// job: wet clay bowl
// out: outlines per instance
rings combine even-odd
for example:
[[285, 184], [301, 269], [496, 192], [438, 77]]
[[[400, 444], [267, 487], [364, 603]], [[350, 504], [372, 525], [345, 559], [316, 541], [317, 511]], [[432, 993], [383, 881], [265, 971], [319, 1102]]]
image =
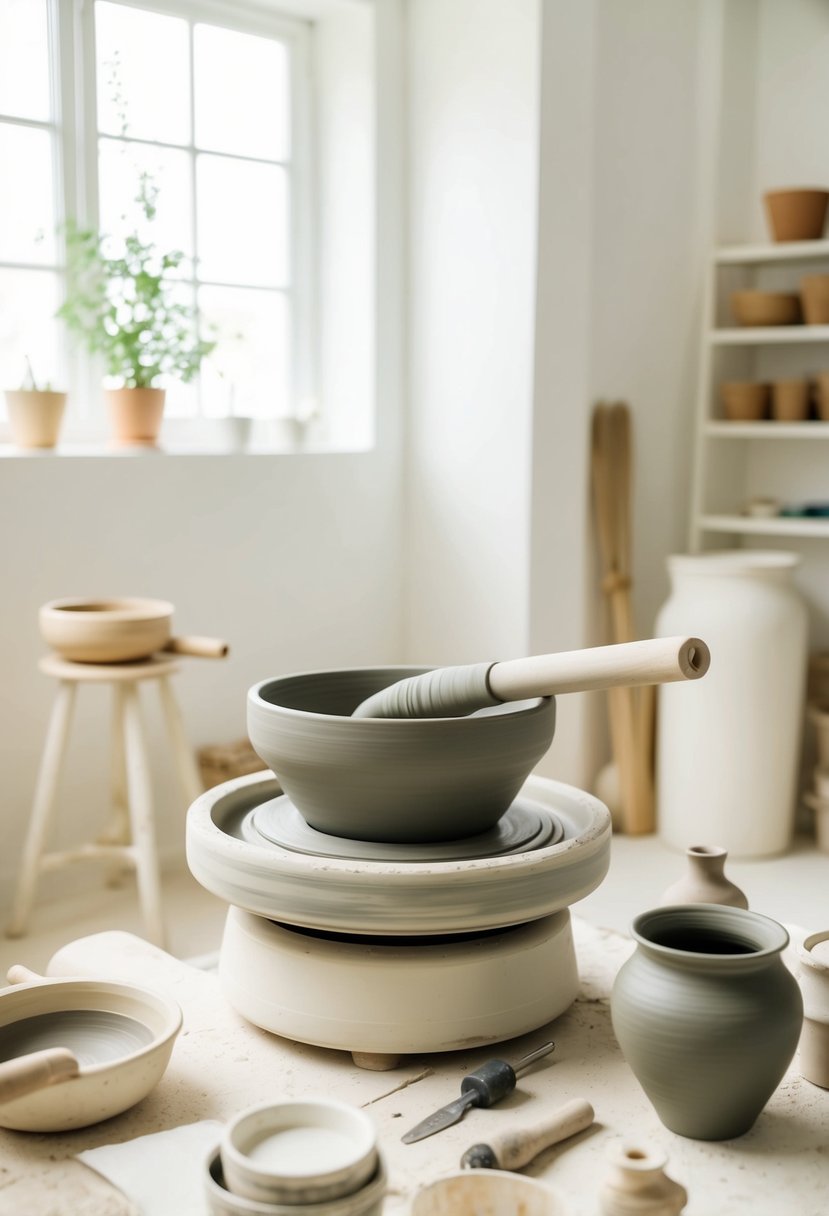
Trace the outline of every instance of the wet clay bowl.
[[331, 835], [366, 841], [418, 842], [462, 839], [491, 829], [511, 804], [524, 781], [551, 744], [555, 728], [555, 703], [553, 697], [508, 703], [464, 717], [421, 719], [352, 718], [351, 713], [365, 698], [397, 681], [430, 668], [385, 667], [310, 672], [265, 680], [254, 686], [248, 694], [248, 731], [253, 748], [276, 774], [284, 791], [311, 827]]
[[802, 320], [800, 295], [793, 293], [786, 293], [746, 290], [731, 293], [730, 306], [739, 325], [749, 327], [799, 324]]
[[425, 1186], [416, 1194], [411, 1207], [411, 1216], [570, 1216], [571, 1210], [561, 1192], [538, 1180], [507, 1171], [476, 1169], [456, 1172], [437, 1179]]
[[[36, 977], [0, 992], [0, 1058], [4, 1062], [32, 1052], [55, 1047], [67, 1047], [78, 1059], [80, 1070], [78, 1075], [0, 1104], [0, 1126], [14, 1130], [44, 1132], [64, 1131], [91, 1125], [125, 1111], [146, 1096], [160, 1080], [166, 1068], [183, 1019], [178, 1005], [160, 994], [132, 985], [95, 979], [44, 979]], [[13, 984], [19, 975], [33, 976], [22, 968], [12, 968], [8, 977]]]
[[228, 1124], [220, 1144], [220, 1155], [226, 1186], [233, 1194], [261, 1202], [306, 1204], [324, 1202], [350, 1195], [364, 1187], [378, 1169], [378, 1155], [374, 1125], [368, 1115], [358, 1108], [333, 1100], [306, 1100], [263, 1104], [242, 1113]]
[[139, 598], [67, 598], [52, 601], [42, 606], [39, 613], [39, 623], [42, 636], [49, 646], [66, 660], [102, 664], [133, 661], [147, 658], [160, 650], [203, 657], [223, 657], [227, 652], [227, 645], [219, 639], [205, 638], [172, 638], [171, 631], [174, 606], [167, 601]]
[[272, 1203], [253, 1200], [231, 1192], [224, 1177], [220, 1152], [217, 1148], [208, 1157], [206, 1164], [206, 1193], [208, 1209], [211, 1216], [381, 1216], [387, 1181], [382, 1155], [378, 1154], [378, 1162], [374, 1174], [364, 1186], [354, 1193], [318, 1203]]

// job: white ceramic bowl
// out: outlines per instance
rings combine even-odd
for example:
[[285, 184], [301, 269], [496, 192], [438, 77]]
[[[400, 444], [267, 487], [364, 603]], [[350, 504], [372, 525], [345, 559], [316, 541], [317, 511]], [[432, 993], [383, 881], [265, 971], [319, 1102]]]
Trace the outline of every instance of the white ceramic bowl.
[[332, 1100], [320, 1099], [263, 1104], [243, 1112], [227, 1125], [220, 1146], [221, 1163], [227, 1188], [235, 1195], [270, 1204], [310, 1204], [327, 1202], [351, 1195], [360, 1190], [376, 1172], [378, 1159], [375, 1128], [369, 1116], [356, 1107]]
[[415, 1196], [411, 1209], [411, 1216], [458, 1216], [462, 1213], [472, 1213], [476, 1216], [569, 1216], [570, 1208], [560, 1192], [544, 1183], [522, 1175], [505, 1171], [478, 1169], [454, 1172], [438, 1179], [422, 1188]]
[[359, 1191], [326, 1202], [299, 1204], [264, 1203], [231, 1193], [226, 1186], [219, 1149], [211, 1151], [206, 1163], [206, 1194], [210, 1216], [380, 1216], [386, 1189], [386, 1173], [382, 1156], [378, 1153], [377, 1165], [374, 1174]]
[[[129, 1017], [147, 1029], [148, 1042], [131, 1046], [115, 1057], [87, 1064], [82, 1058], [79, 1075], [0, 1105], [0, 1126], [16, 1130], [43, 1132], [64, 1131], [87, 1126], [121, 1113], [145, 1097], [163, 1076], [183, 1019], [178, 1004], [157, 992], [124, 983], [95, 979], [40, 979], [15, 985], [0, 992], [0, 1030], [26, 1019], [75, 1011], [88, 1013], [93, 1028], [95, 1010]], [[59, 1033], [53, 1046], [61, 1046]]]

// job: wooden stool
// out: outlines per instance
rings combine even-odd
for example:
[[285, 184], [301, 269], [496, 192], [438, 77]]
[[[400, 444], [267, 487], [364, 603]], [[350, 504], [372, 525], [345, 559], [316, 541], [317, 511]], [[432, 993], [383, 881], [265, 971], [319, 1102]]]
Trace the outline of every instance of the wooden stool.
[[[59, 680], [39, 772], [8, 936], [18, 936], [25, 933], [32, 910], [39, 873], [58, 870], [77, 860], [100, 859], [114, 863], [110, 874], [114, 882], [125, 866], [136, 871], [139, 899], [149, 940], [163, 948], [165, 939], [161, 902], [160, 868], [157, 856], [150, 773], [137, 687], [139, 681], [157, 680], [169, 737], [181, 786], [188, 805], [203, 791], [195, 759], [187, 743], [180, 712], [168, 679], [179, 669], [177, 659], [159, 655], [137, 662], [100, 665], [72, 662], [50, 654], [39, 661], [40, 671]], [[113, 810], [110, 824], [96, 842], [65, 851], [43, 852], [54, 817], [57, 790], [67, 745], [77, 685], [84, 683], [111, 683], [113, 687], [112, 775]]]

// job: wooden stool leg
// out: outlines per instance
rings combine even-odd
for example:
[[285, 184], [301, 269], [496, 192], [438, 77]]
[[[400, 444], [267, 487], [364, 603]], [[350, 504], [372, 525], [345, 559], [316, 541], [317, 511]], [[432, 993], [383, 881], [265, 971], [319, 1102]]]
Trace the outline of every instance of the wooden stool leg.
[[29, 827], [22, 857], [20, 876], [7, 933], [11, 938], [25, 933], [33, 904], [39, 868], [39, 862], [53, 818], [57, 788], [70, 728], [75, 696], [75, 683], [63, 680], [59, 682], [39, 771]]
[[167, 677], [161, 677], [159, 683], [161, 700], [181, 786], [188, 805], [194, 801], [203, 791], [203, 786], [195, 759], [187, 740], [180, 712], [174, 694]]
[[[125, 758], [125, 686], [117, 681], [113, 686], [113, 713], [111, 743], [112, 750], [111, 757], [112, 765], [111, 774], [112, 812], [109, 823], [98, 839], [98, 843], [125, 846], [130, 843], [129, 807]], [[131, 871], [131, 867], [122, 861], [116, 861], [108, 869], [106, 881], [108, 887], [117, 888], [121, 886], [125, 878]]]
[[125, 753], [129, 810], [135, 855], [138, 892], [149, 940], [164, 949], [165, 935], [162, 911], [160, 871], [156, 845], [150, 774], [147, 760], [138, 694], [134, 685], [125, 687], [124, 700]]

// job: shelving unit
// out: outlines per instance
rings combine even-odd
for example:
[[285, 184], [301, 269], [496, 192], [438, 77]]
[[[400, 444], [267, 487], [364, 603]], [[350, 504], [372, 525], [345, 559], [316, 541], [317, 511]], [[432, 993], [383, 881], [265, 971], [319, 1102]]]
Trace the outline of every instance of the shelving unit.
[[[801, 276], [808, 273], [829, 273], [829, 240], [790, 243], [720, 247], [711, 258], [707, 280], [698, 393], [693, 474], [690, 547], [692, 551], [727, 545], [737, 545], [745, 538], [829, 539], [829, 519], [790, 517], [757, 518], [742, 513], [749, 498], [768, 495], [794, 502], [829, 496], [829, 474], [817, 484], [811, 445], [789, 441], [829, 441], [829, 421], [735, 423], [724, 418], [718, 396], [721, 380], [768, 380], [804, 377], [829, 368], [829, 326], [735, 327], [728, 305], [729, 293], [740, 288], [798, 291]], [[792, 475], [793, 464], [804, 473], [802, 478]], [[780, 484], [795, 488], [781, 494]], [[776, 470], [785, 464], [786, 476]]]

